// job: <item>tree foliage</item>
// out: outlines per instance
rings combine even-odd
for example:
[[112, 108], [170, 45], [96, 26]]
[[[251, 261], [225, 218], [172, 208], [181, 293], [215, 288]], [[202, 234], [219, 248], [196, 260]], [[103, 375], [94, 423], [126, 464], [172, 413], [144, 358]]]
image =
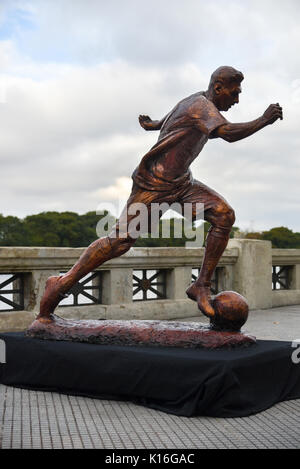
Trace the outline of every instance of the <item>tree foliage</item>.
[[300, 248], [300, 233], [297, 232], [295, 233], [291, 230], [285, 227], [277, 227], [267, 231], [262, 232], [262, 239], [271, 241], [273, 247], [280, 248]]
[[96, 229], [97, 224], [104, 215], [98, 215], [94, 212], [89, 212], [83, 215], [79, 215], [73, 212], [45, 212], [28, 216], [22, 220], [9, 216], [5, 217], [0, 214], [0, 246], [39, 246], [62, 247], [84, 247], [88, 245], [97, 238]]
[[[61, 247], [86, 247], [101, 235], [96, 233], [96, 227], [104, 216], [108, 219], [111, 225], [116, 221], [107, 211], [101, 216], [92, 211], [82, 215], [72, 212], [55, 212], [51, 211], [28, 216], [23, 219], [13, 216], [4, 216], [0, 214], [0, 246], [38, 246]], [[185, 246], [187, 241], [193, 241], [191, 235], [195, 233], [195, 229], [204, 231], [204, 240], [210, 226], [207, 222], [197, 228], [193, 225], [187, 230], [179, 219], [174, 218], [170, 220], [161, 220], [159, 225], [158, 236], [139, 237], [135, 245], [139, 247], [172, 247]], [[300, 234], [285, 227], [277, 227], [267, 231], [245, 233], [242, 237], [249, 239], [271, 240], [273, 248], [300, 248]], [[230, 236], [234, 237], [235, 233], [240, 231], [237, 227], [233, 227]], [[167, 231], [167, 236], [162, 236], [163, 229]], [[168, 234], [168, 224], [171, 230]]]
[[267, 240], [272, 242], [272, 248], [291, 248], [300, 249], [300, 233], [293, 231], [286, 227], [275, 227], [268, 231], [256, 232], [250, 232], [245, 235], [245, 238], [250, 239], [254, 239]]

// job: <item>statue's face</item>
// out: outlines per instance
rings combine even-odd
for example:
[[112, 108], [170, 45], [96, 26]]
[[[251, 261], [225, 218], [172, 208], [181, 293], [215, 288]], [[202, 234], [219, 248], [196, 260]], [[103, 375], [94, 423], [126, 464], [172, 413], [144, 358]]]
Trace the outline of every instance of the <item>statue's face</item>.
[[215, 86], [215, 103], [217, 108], [221, 111], [227, 111], [235, 104], [239, 103], [239, 95], [241, 92], [241, 87], [240, 83], [223, 84], [217, 83]]

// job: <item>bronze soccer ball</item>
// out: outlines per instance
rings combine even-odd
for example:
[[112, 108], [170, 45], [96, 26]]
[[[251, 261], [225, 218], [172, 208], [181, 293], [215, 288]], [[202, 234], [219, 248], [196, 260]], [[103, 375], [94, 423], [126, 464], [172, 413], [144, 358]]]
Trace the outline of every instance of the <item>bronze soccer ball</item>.
[[214, 297], [212, 301], [212, 305], [215, 311], [215, 316], [210, 319], [211, 328], [215, 330], [240, 331], [241, 327], [246, 323], [248, 317], [249, 307], [247, 302], [245, 298], [241, 295], [235, 292], [231, 291], [225, 291], [218, 294]]

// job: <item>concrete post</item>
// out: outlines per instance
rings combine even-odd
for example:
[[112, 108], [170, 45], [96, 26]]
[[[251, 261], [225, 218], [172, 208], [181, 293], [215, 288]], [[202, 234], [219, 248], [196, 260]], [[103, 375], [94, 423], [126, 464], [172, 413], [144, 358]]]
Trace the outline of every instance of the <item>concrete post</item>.
[[234, 267], [233, 278], [233, 290], [238, 292], [246, 298], [249, 304], [250, 309], [266, 309], [272, 307], [272, 251], [271, 242], [258, 240], [234, 239], [229, 242], [229, 248], [238, 248], [239, 252], [239, 257]]
[[192, 277], [191, 279], [192, 271], [191, 267], [175, 267], [167, 272], [167, 276], [166, 280], [167, 284], [167, 298], [175, 300], [180, 299], [187, 299], [187, 296], [185, 292], [188, 287], [192, 282]]
[[133, 268], [113, 268], [109, 271], [102, 271], [102, 303], [107, 305], [112, 304], [132, 303], [133, 282], [132, 277]]
[[293, 290], [300, 290], [300, 264], [293, 265], [291, 283], [290, 288]]
[[229, 291], [233, 290], [233, 266], [231, 265], [227, 265], [229, 266], [224, 266], [217, 268], [218, 282], [218, 288], [220, 292], [223, 291]]
[[42, 296], [44, 292], [46, 282], [48, 277], [60, 275], [60, 271], [54, 270], [33, 270], [31, 274], [26, 274], [24, 277], [24, 306], [25, 310], [30, 310], [35, 312], [39, 312], [39, 307]]

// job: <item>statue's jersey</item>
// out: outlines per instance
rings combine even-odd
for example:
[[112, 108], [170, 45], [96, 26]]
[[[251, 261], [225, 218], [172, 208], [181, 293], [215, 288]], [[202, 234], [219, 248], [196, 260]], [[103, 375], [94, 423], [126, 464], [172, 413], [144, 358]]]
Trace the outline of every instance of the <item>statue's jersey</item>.
[[192, 162], [198, 155], [209, 138], [212, 138], [212, 132], [227, 121], [220, 113], [214, 104], [205, 97], [203, 92], [199, 92], [188, 97], [178, 103], [175, 107], [167, 116], [162, 125], [158, 141], [143, 158], [140, 164], [133, 173], [132, 177], [135, 183], [146, 190], [167, 191], [192, 179], [191, 173], [189, 167]]

